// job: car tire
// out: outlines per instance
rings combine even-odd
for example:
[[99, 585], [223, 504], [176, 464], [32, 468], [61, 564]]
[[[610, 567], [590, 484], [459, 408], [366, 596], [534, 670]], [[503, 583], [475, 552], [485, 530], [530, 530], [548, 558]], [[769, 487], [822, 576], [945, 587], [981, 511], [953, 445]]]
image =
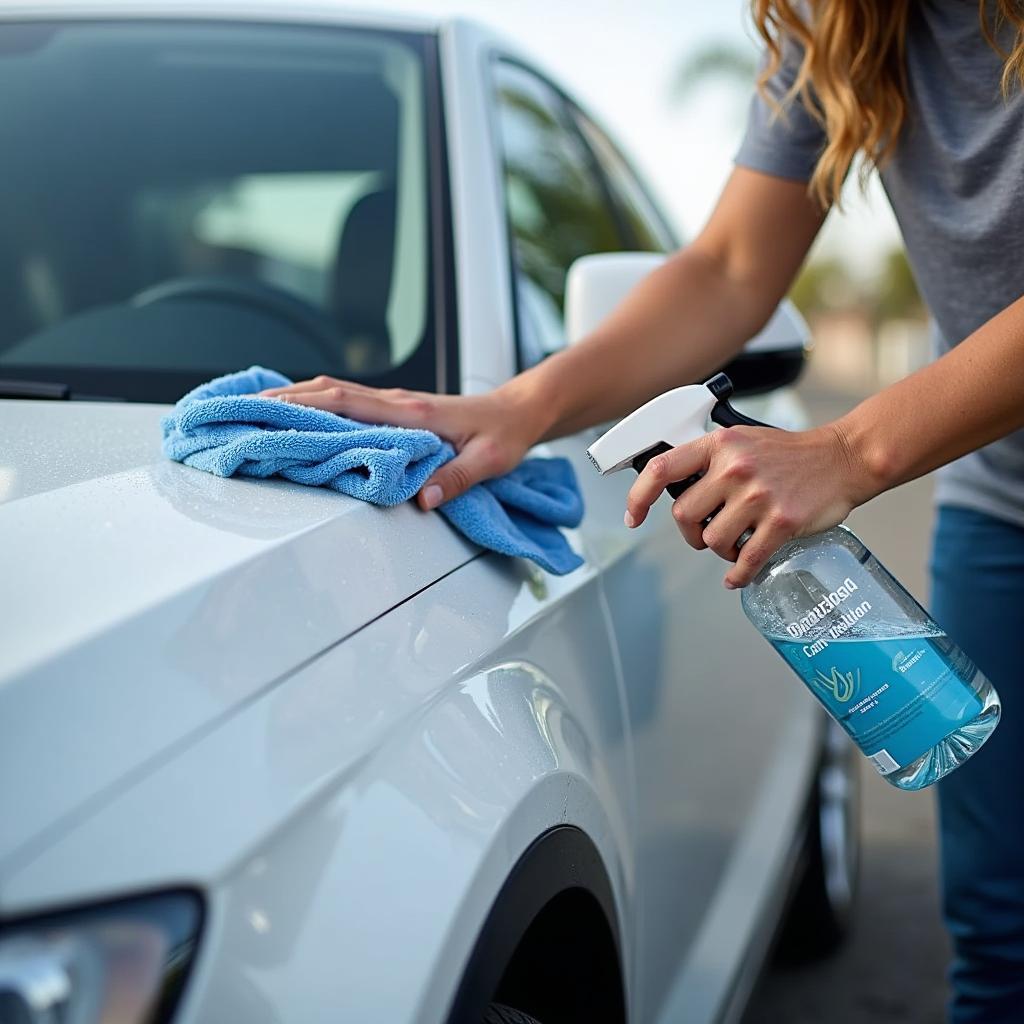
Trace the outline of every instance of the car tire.
[[481, 1024], [541, 1024], [537, 1019], [519, 1010], [497, 1003], [492, 1003], [488, 1007], [481, 1020]]
[[784, 963], [798, 963], [819, 960], [833, 953], [841, 944], [849, 931], [858, 884], [861, 843], [860, 828], [860, 767], [856, 749], [836, 722], [829, 720], [810, 810], [806, 841], [805, 870], [795, 892], [781, 933], [777, 956]]

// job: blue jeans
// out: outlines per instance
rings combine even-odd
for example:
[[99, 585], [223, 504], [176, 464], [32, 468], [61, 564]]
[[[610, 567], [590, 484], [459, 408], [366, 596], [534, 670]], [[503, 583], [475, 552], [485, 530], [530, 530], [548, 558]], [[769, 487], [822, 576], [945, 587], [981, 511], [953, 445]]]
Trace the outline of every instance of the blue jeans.
[[970, 761], [938, 784], [944, 918], [955, 949], [949, 975], [952, 991], [949, 1020], [955, 1024], [1022, 1024], [1024, 1020], [1024, 687], [1020, 676], [1024, 655], [1024, 529], [973, 510], [943, 506], [939, 511], [932, 556], [932, 615], [977, 664], [997, 689], [1003, 702], [1001, 722], [985, 746]]

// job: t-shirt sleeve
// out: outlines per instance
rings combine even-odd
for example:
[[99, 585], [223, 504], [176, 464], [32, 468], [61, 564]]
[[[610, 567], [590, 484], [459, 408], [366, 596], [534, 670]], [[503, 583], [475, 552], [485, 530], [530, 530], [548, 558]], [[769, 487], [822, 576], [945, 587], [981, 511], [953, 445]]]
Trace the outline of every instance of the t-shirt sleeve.
[[783, 104], [779, 112], [757, 91], [751, 102], [745, 134], [734, 160], [736, 165], [779, 177], [805, 182], [809, 181], [826, 141], [824, 129], [807, 110], [800, 97], [796, 96], [784, 103], [784, 98], [796, 79], [803, 53], [799, 43], [787, 36], [782, 43], [782, 61], [779, 68], [766, 84], [767, 95], [777, 104]]

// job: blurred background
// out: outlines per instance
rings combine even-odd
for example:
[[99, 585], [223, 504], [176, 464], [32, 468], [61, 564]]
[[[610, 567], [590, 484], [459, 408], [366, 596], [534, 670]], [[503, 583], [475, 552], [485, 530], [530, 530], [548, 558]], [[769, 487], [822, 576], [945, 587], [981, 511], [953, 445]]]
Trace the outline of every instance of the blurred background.
[[[711, 3], [691, 0], [559, 0], [385, 0], [392, 11], [463, 13], [480, 19], [522, 43], [605, 124], [642, 171], [685, 239], [694, 236], [709, 214], [741, 138], [760, 53], [743, 0]], [[811, 966], [774, 965], [762, 980], [744, 1024], [861, 1024], [880, 1022], [935, 1024], [943, 1019], [947, 946], [939, 918], [933, 796], [897, 792], [876, 776], [864, 760], [864, 845], [858, 918], [851, 941], [830, 960]], [[814, 421], [823, 422], [842, 414], [860, 398], [918, 368], [928, 357], [927, 319], [899, 240], [898, 230], [876, 176], [869, 176], [864, 192], [852, 172], [839, 211], [832, 212], [791, 294], [811, 326], [816, 345], [800, 388]], [[854, 513], [850, 524], [916, 596], [927, 605], [926, 561], [931, 519], [931, 484], [927, 479], [899, 488]]]

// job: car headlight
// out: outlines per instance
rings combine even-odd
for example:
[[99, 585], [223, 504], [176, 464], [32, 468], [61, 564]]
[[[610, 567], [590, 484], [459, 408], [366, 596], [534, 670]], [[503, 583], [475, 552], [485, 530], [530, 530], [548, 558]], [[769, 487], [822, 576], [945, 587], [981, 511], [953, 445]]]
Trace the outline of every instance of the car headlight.
[[182, 990], [196, 947], [202, 914], [200, 897], [190, 892], [172, 892], [39, 916], [0, 925], [0, 1024], [153, 1024], [167, 1020]]

